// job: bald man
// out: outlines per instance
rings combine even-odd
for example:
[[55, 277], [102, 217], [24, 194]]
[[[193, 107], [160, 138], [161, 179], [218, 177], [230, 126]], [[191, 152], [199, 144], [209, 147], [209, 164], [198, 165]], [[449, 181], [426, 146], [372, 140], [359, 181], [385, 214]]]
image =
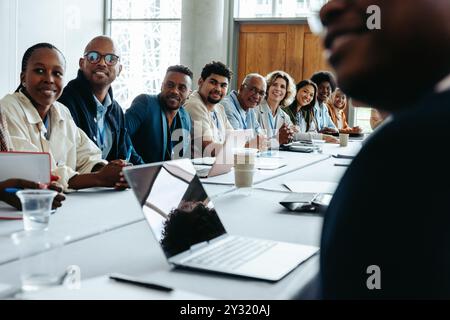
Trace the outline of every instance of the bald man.
[[120, 62], [120, 55], [116, 46], [111, 38], [104, 36], [98, 36], [91, 40], [85, 48], [83, 56], [79, 60], [79, 69], [77, 77], [67, 84], [59, 101], [68, 107], [77, 126], [83, 130], [96, 144], [102, 151], [102, 158], [109, 161], [117, 159], [122, 159], [134, 164], [142, 164], [143, 160], [135, 151], [126, 128], [123, 111], [118, 102], [114, 100], [111, 84], [122, 71], [122, 66]]

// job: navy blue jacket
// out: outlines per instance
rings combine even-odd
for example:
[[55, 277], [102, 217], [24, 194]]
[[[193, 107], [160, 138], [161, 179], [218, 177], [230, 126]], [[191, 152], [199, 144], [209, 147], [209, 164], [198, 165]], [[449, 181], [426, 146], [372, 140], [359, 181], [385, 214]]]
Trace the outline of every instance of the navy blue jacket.
[[[143, 94], [136, 97], [133, 101], [130, 108], [126, 112], [125, 116], [126, 120], [127, 128], [134, 146], [146, 163], [165, 161], [165, 156], [167, 149], [167, 143], [168, 129], [166, 117], [163, 108], [160, 104], [158, 95], [151, 95]], [[176, 117], [176, 121], [181, 124], [183, 145], [180, 151], [182, 154], [176, 154], [176, 158], [183, 157], [190, 157], [190, 142], [191, 120], [189, 115], [182, 106], [178, 111]]]
[[[321, 244], [321, 277], [323, 298], [331, 299], [352, 298], [445, 298], [450, 299], [450, 171], [449, 160], [443, 153], [450, 139], [450, 91], [442, 93], [432, 93], [416, 105], [407, 107], [404, 112], [395, 114], [393, 120], [387, 123], [371, 136], [350, 166], [342, 179], [325, 216]], [[381, 290], [369, 290], [367, 284], [371, 287], [376, 283], [374, 275], [380, 275]], [[380, 273], [371, 269], [367, 270], [371, 266], [380, 267]]]
[[[62, 94], [58, 101], [65, 105], [69, 109], [74, 120], [77, 126], [83, 130], [91, 140], [97, 144], [97, 106], [89, 83], [80, 69], [76, 79], [70, 81], [64, 89]], [[118, 102], [113, 99], [113, 93], [110, 87], [109, 92], [112, 101], [112, 105], [108, 109], [105, 115], [108, 124], [112, 132], [112, 147], [106, 159], [109, 161], [117, 159], [126, 159], [128, 151], [131, 145], [132, 151], [130, 162], [134, 164], [142, 164], [143, 160], [136, 152], [131, 144], [131, 140], [127, 132], [125, 123], [124, 114]]]

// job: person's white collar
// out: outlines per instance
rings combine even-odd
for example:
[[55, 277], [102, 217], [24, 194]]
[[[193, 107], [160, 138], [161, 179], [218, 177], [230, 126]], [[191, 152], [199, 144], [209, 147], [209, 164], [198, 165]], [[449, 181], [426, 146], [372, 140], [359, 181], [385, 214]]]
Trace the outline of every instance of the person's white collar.
[[448, 76], [443, 79], [443, 80], [439, 82], [435, 88], [435, 91], [438, 93], [444, 92], [445, 91], [450, 90], [450, 73]]

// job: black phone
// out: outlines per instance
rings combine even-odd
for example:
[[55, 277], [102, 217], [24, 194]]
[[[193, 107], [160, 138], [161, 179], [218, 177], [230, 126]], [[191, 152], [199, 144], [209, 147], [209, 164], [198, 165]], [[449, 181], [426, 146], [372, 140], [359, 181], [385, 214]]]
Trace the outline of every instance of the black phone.
[[279, 203], [290, 211], [308, 213], [323, 213], [328, 206], [332, 198], [332, 194], [318, 193], [292, 193]]

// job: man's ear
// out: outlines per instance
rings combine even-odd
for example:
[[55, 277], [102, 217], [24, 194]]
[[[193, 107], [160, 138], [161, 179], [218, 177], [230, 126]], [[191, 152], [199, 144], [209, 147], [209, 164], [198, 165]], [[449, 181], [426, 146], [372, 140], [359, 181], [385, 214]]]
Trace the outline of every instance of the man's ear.
[[81, 70], [84, 63], [84, 58], [80, 58], [79, 61], [79, 67]]
[[123, 67], [122, 64], [119, 64], [119, 69], [117, 75], [118, 76], [121, 74], [122, 68]]
[[200, 87], [203, 83], [204, 81], [202, 77], [200, 77], [198, 81], [198, 86]]
[[20, 82], [23, 87], [24, 87], [25, 76], [24, 72], [21, 72], [20, 75]]

